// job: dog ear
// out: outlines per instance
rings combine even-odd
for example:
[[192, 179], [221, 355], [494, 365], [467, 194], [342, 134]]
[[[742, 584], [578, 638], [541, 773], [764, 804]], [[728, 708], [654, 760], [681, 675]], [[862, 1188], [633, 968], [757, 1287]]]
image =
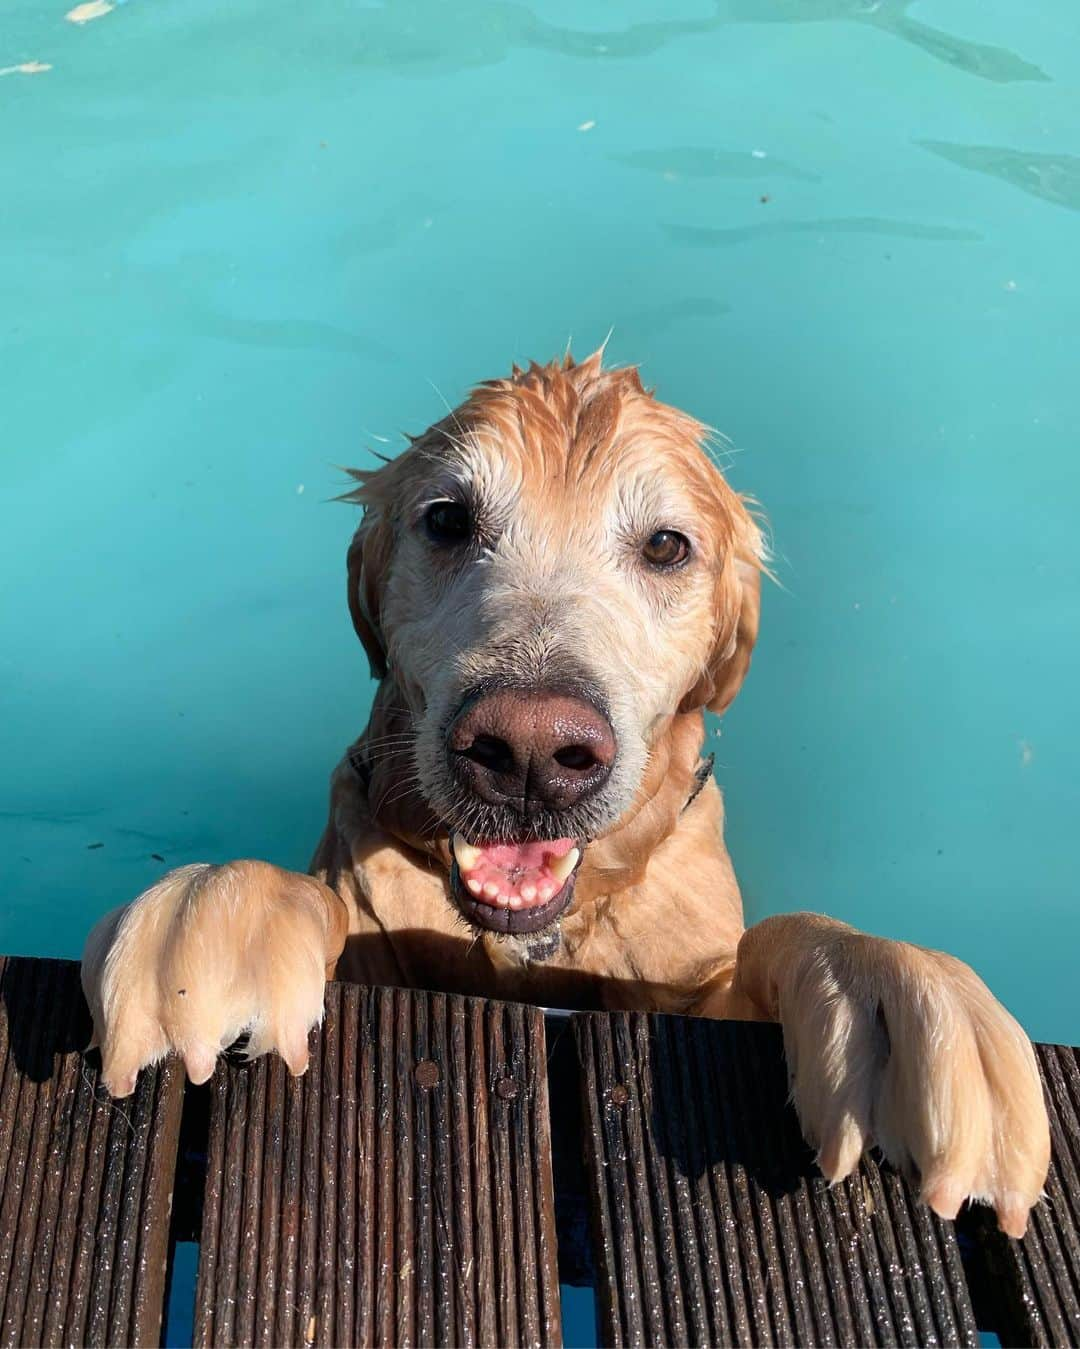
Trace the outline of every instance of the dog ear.
[[738, 615], [734, 632], [725, 648], [714, 656], [710, 671], [713, 688], [706, 705], [711, 712], [720, 715], [730, 706], [741, 686], [749, 669], [753, 650], [759, 631], [761, 571], [756, 559], [750, 560], [739, 557], [734, 564], [739, 586]]
[[735, 557], [718, 599], [713, 651], [702, 676], [680, 705], [680, 711], [690, 711], [703, 706], [718, 716], [726, 711], [736, 696], [749, 669], [759, 627], [761, 567], [757, 557], [740, 553]]
[[353, 624], [368, 656], [372, 677], [382, 679], [387, 673], [386, 644], [381, 630], [380, 611], [382, 592], [391, 556], [393, 537], [391, 525], [374, 513], [367, 513], [354, 536], [348, 552], [348, 602]]

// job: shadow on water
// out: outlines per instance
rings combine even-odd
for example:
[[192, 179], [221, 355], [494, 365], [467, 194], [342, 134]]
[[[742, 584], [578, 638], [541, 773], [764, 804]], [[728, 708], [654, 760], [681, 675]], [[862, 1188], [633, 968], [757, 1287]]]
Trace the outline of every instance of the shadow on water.
[[832, 219], [777, 221], [742, 227], [722, 228], [691, 226], [665, 222], [661, 226], [669, 238], [678, 243], [699, 247], [732, 245], [763, 238], [800, 234], [819, 236], [830, 234], [859, 234], [942, 242], [980, 242], [984, 236], [975, 230], [869, 217], [849, 217]]
[[1080, 210], [1080, 157], [1067, 154], [1049, 154], [991, 146], [968, 145], [928, 140], [917, 141], [921, 147], [962, 168], [997, 178], [1031, 195], [1071, 210]]
[[735, 151], [689, 146], [652, 149], [610, 156], [614, 161], [636, 168], [658, 173], [667, 179], [702, 178], [748, 179], [761, 177], [798, 179], [805, 181], [820, 181], [819, 175], [805, 171], [781, 159], [749, 151]]
[[[523, 45], [538, 46], [569, 55], [625, 58], [647, 55], [675, 37], [711, 30], [728, 23], [791, 23], [845, 21], [869, 25], [921, 49], [926, 55], [966, 73], [993, 82], [1048, 81], [1050, 77], [1040, 68], [1007, 49], [968, 41], [908, 18], [906, 11], [912, 0], [879, 0], [873, 4], [858, 0], [752, 0], [734, 0], [716, 5], [715, 19], [699, 23], [677, 22], [635, 25], [621, 32], [588, 35], [542, 24], [533, 15], [521, 20], [520, 39]], [[509, 4], [500, 8], [523, 15], [528, 12]]]
[[[1046, 81], [1050, 78], [1037, 66], [1005, 48], [968, 41], [909, 18], [905, 12], [912, 0], [877, 0], [877, 4], [853, 0], [734, 0], [716, 5], [713, 19], [644, 23], [606, 32], [584, 32], [545, 23], [522, 5], [489, 3], [469, 6], [467, 19], [459, 12], [458, 33], [484, 36], [489, 59], [501, 59], [508, 47], [520, 44], [569, 56], [616, 59], [631, 59], [649, 55], [676, 38], [711, 31], [730, 23], [789, 23], [845, 21], [867, 24], [919, 48], [930, 57], [976, 77], [999, 83], [1022, 81]], [[386, 15], [409, 12], [417, 18], [430, 11], [430, 4], [412, 0], [387, 6]], [[398, 60], [389, 49], [384, 55]]]
[[730, 5], [720, 6], [733, 21], [787, 23], [846, 21], [866, 24], [917, 47], [932, 58], [968, 74], [997, 83], [1024, 81], [1047, 81], [1051, 78], [1038, 67], [1008, 49], [969, 41], [910, 19], [906, 12], [913, 0], [764, 0], [731, 0]]
[[[1041, 68], [1006, 48], [969, 41], [907, 17], [911, 0], [739, 0], [719, 0], [709, 17], [648, 21], [605, 30], [583, 30], [545, 21], [526, 5], [500, 0], [472, 0], [455, 7], [451, 24], [434, 0], [392, 0], [379, 8], [352, 9], [335, 42], [338, 56], [349, 68], [396, 69], [399, 74], [426, 77], [502, 62], [515, 49], [528, 48], [571, 58], [609, 60], [635, 60], [648, 57], [678, 39], [711, 33], [729, 24], [847, 22], [868, 25], [913, 46], [933, 59], [964, 73], [996, 83], [1050, 80]], [[291, 49], [289, 62], [306, 59], [306, 51]], [[219, 37], [222, 27], [241, 22], [227, 17], [218, 21]], [[320, 39], [316, 24], [308, 35], [312, 45]]]

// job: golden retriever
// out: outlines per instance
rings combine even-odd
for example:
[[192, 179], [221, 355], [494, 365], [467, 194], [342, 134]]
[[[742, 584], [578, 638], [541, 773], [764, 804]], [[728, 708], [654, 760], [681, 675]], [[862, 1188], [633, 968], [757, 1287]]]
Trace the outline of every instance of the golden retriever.
[[183, 867], [99, 923], [88, 939], [82, 971], [110, 1092], [129, 1094], [139, 1067], [175, 1049], [195, 1082], [208, 1078], [220, 1051], [247, 1030], [250, 1054], [278, 1050], [295, 1074], [307, 1067], [307, 1033], [322, 1015], [324, 978], [424, 987], [570, 1007], [640, 1008], [717, 1017], [774, 1018], [782, 1023], [795, 1105], [826, 1177], [845, 1177], [871, 1142], [919, 1176], [923, 1199], [947, 1218], [969, 1197], [994, 1205], [1003, 1231], [1021, 1235], [1048, 1171], [1049, 1132], [1033, 1049], [1019, 1026], [968, 967], [944, 954], [870, 936], [813, 913], [770, 918], [744, 932], [740, 894], [723, 840], [723, 801], [702, 753], [705, 709], [723, 714], [743, 683], [757, 632], [764, 540], [752, 513], [705, 452], [705, 428], [644, 390], [634, 369], [604, 369], [599, 353], [490, 380], [383, 468], [353, 474], [363, 517], [347, 557], [349, 610], [379, 683], [369, 724], [333, 773], [329, 821], [307, 877], [253, 861]]

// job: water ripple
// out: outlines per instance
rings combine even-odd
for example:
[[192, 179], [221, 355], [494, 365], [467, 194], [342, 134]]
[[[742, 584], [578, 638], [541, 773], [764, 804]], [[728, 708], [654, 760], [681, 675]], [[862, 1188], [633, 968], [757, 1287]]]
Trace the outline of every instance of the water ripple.
[[[1045, 81], [1049, 78], [1039, 67], [1008, 49], [970, 41], [909, 18], [906, 12], [913, 0], [715, 0], [711, 13], [696, 18], [651, 20], [605, 30], [584, 30], [544, 20], [527, 5], [510, 0], [464, 0], [452, 7], [452, 21], [443, 16], [451, 11], [428, 0], [389, 0], [381, 6], [352, 10], [335, 49], [335, 59], [346, 67], [394, 68], [402, 75], [423, 78], [501, 63], [516, 49], [529, 48], [571, 58], [610, 61], [640, 60], [656, 53], [674, 41], [710, 34], [732, 24], [850, 22], [872, 26], [923, 51], [932, 58], [973, 76], [994, 82]], [[238, 15], [221, 19], [239, 31], [246, 19]]]
[[919, 48], [933, 58], [971, 75], [997, 83], [1032, 81], [1045, 82], [1050, 78], [1041, 68], [1009, 49], [975, 42], [942, 31], [908, 17], [907, 12], [912, 0], [731, 0], [730, 12], [733, 18], [748, 22], [798, 22], [851, 21], [874, 27]]
[[204, 336], [244, 346], [281, 350], [319, 351], [361, 355], [383, 363], [391, 363], [397, 359], [396, 352], [374, 339], [319, 320], [295, 319], [248, 319], [213, 313], [198, 316], [200, 330]]
[[965, 169], [998, 178], [1027, 193], [1071, 210], [1080, 210], [1080, 157], [1067, 154], [1053, 154], [1016, 150], [994, 146], [968, 145], [928, 140], [917, 141], [921, 147]]
[[774, 158], [761, 152], [725, 150], [685, 146], [640, 151], [610, 156], [617, 162], [673, 178], [736, 178], [781, 177], [820, 182], [819, 176], [801, 169], [783, 160]]
[[776, 221], [741, 227], [726, 228], [704, 227], [662, 222], [662, 227], [669, 237], [677, 242], [700, 247], [722, 246], [789, 234], [805, 234], [818, 235], [851, 233], [944, 242], [978, 242], [984, 237], [978, 232], [968, 229], [870, 217], [845, 217], [831, 219]]

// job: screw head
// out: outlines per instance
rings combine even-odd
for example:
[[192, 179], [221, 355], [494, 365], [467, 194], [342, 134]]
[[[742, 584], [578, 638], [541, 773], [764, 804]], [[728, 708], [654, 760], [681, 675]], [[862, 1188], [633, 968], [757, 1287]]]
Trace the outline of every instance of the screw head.
[[430, 1059], [426, 1059], [419, 1062], [414, 1069], [414, 1080], [421, 1089], [429, 1090], [438, 1085], [441, 1075], [438, 1065]]
[[629, 1099], [629, 1091], [622, 1083], [612, 1086], [609, 1098], [612, 1104], [617, 1107], [622, 1107], [626, 1105]]
[[507, 1076], [500, 1079], [496, 1084], [495, 1090], [498, 1097], [505, 1101], [511, 1101], [517, 1097], [519, 1089], [518, 1083], [511, 1076]]

